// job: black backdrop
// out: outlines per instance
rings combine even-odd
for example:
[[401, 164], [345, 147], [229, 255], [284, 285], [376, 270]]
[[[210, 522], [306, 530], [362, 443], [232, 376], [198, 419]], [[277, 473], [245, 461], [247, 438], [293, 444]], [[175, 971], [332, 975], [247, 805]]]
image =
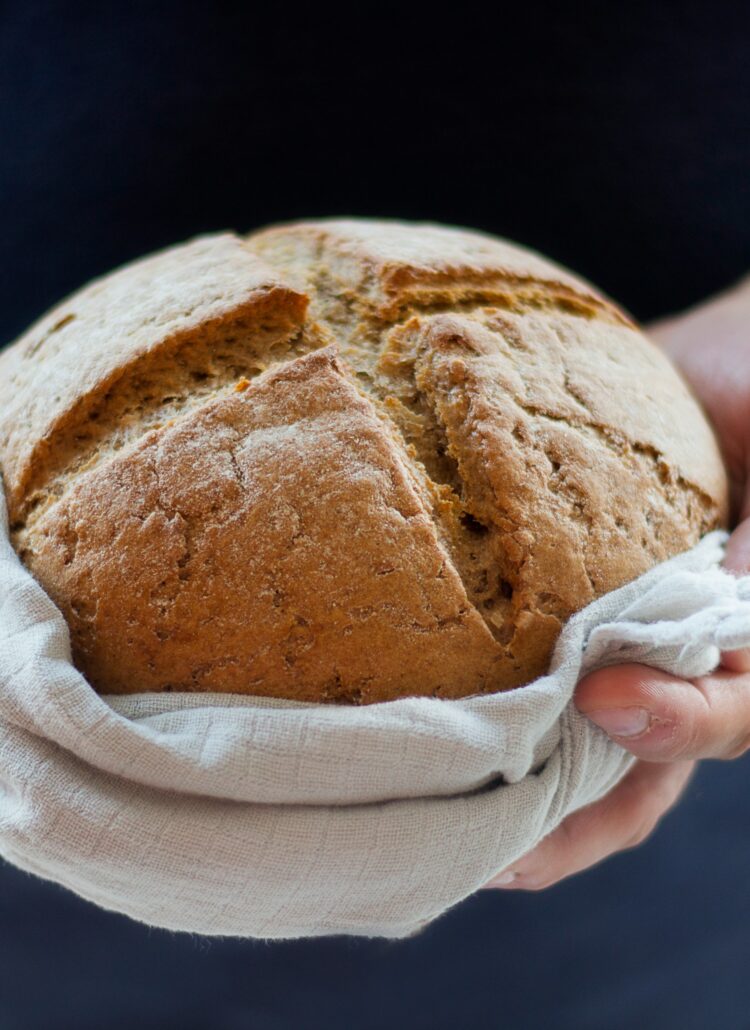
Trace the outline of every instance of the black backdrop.
[[[203, 230], [254, 226], [304, 215], [351, 214], [433, 219], [483, 228], [530, 244], [587, 275], [645, 320], [695, 302], [750, 269], [750, 20], [741, 3], [514, 5], [452, 8], [352, 7], [346, 13], [284, 5], [24, 2], [0, 4], [0, 341], [9, 340], [62, 295], [116, 264]], [[750, 1028], [749, 763], [704, 766], [681, 806], [649, 844], [542, 894], [479, 894], [411, 941], [211, 942], [148, 930], [11, 869], [0, 867], [0, 1030], [113, 1028], [412, 1028], [663, 1028]]]

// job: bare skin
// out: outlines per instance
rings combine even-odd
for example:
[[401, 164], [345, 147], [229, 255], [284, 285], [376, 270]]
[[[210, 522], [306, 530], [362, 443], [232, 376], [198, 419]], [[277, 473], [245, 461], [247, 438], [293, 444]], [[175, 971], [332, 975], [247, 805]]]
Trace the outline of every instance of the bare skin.
[[[600, 862], [609, 855], [641, 844], [680, 797], [699, 759], [736, 759], [750, 749], [750, 654], [749, 650], [723, 654], [720, 668], [709, 676], [689, 682], [645, 666], [636, 664], [607, 668], [590, 674], [578, 684], [575, 701], [579, 709], [640, 760], [626, 777], [607, 797], [571, 815], [538, 846], [485, 886], [538, 891]], [[750, 572], [750, 281], [749, 277], [730, 290], [686, 312], [650, 326], [649, 335], [667, 351], [686, 377], [714, 424], [731, 479], [734, 529], [727, 550], [725, 566], [737, 574]]]

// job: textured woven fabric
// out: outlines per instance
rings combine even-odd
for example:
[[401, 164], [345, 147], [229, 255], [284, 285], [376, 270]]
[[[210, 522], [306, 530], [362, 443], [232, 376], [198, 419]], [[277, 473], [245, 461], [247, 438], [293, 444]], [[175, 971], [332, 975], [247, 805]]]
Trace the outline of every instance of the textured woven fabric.
[[95, 903], [156, 926], [205, 934], [282, 938], [340, 934], [405, 937], [467, 896], [528, 850], [571, 812], [603, 795], [626, 773], [633, 759], [578, 713], [570, 700], [581, 671], [617, 661], [643, 661], [689, 677], [707, 673], [717, 664], [720, 651], [750, 644], [750, 578], [736, 579], [720, 570], [724, 536], [715, 532], [694, 549], [594, 603], [569, 622], [560, 638], [550, 674], [516, 691], [455, 701], [415, 698], [364, 707], [336, 707], [225, 695], [173, 694], [98, 697], [70, 662], [69, 636], [61, 614], [13, 554], [3, 520], [0, 524], [0, 851], [13, 864], [66, 886]]

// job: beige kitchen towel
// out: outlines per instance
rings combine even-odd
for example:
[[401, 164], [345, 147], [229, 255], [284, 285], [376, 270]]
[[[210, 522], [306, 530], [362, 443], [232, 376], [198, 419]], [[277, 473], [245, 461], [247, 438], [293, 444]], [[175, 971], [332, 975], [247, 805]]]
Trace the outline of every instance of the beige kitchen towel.
[[720, 569], [724, 536], [714, 532], [692, 550], [589, 606], [569, 622], [560, 638], [549, 675], [509, 693], [454, 700], [410, 698], [363, 707], [339, 707], [227, 695], [179, 693], [99, 697], [71, 663], [68, 631], [60, 612], [19, 562], [9, 543], [4, 503], [0, 507], [0, 853], [16, 866], [64, 885], [99, 905], [152, 925], [201, 934], [283, 938], [336, 934], [402, 937], [454, 906], [531, 848], [570, 813], [602, 796], [626, 773], [633, 759], [578, 713], [570, 700], [581, 671], [622, 660], [643, 661], [691, 678], [715, 668], [720, 651], [750, 644], [750, 578], [734, 578]]

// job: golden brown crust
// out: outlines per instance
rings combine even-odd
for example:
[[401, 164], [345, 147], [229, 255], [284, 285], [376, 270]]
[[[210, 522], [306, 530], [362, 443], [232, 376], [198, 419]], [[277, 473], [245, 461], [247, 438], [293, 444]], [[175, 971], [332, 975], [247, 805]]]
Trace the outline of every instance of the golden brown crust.
[[340, 301], [353, 302], [361, 311], [390, 323], [412, 308], [505, 300], [511, 302], [518, 296], [540, 301], [552, 297], [562, 304], [620, 322], [630, 323], [626, 315], [589, 283], [527, 248], [485, 235], [427, 223], [413, 224], [390, 221], [345, 220], [334, 219], [272, 227], [248, 237], [253, 248], [271, 263], [280, 267], [302, 288], [330, 292]]
[[[172, 427], [147, 434], [132, 451], [87, 475], [37, 523], [33, 570], [51, 588], [71, 627], [75, 656], [95, 686], [115, 693], [133, 690], [227, 690], [260, 694], [281, 692], [302, 700], [371, 701], [412, 693], [458, 696], [494, 685], [499, 649], [469, 602], [408, 472], [407, 462], [367, 400], [347, 381], [330, 348], [295, 360], [192, 412]], [[421, 652], [418, 682], [414, 678], [414, 651], [417, 641]]]
[[11, 523], [21, 520], [35, 499], [34, 495], [56, 471], [60, 457], [64, 466], [79, 442], [85, 443], [97, 433], [92, 414], [101, 415], [100, 400], [106, 409], [112, 388], [131, 375], [137, 380], [136, 391], [144, 392], [143, 383], [149, 364], [174, 362], [182, 348], [203, 340], [209, 350], [216, 341], [241, 332], [286, 337], [301, 327], [308, 302], [304, 294], [292, 289], [233, 235], [202, 237], [127, 266], [87, 286], [49, 312], [0, 357], [0, 449]]
[[[381, 358], [381, 368], [397, 369], [410, 385], [409, 406], [426, 414], [434, 428], [424, 461], [435, 451], [435, 428], [452, 462], [447, 474], [431, 473], [453, 502], [436, 511], [453, 543], [452, 553], [471, 597], [519, 667], [517, 683], [543, 673], [562, 623], [578, 608], [683, 549], [714, 525], [720, 513], [712, 494], [721, 464], [708, 468], [691, 459], [685, 440], [642, 418], [642, 387], [621, 364], [609, 371], [609, 356], [628, 353], [631, 364], [647, 368], [653, 356], [650, 345], [629, 329], [562, 316], [519, 315], [490, 310], [467, 315], [438, 315], [414, 319], [393, 335]], [[663, 367], [648, 387], [653, 404], [685, 419], [694, 453], [710, 454], [713, 442], [703, 419], [695, 427], [694, 405], [671, 368]], [[602, 376], [609, 378], [609, 404], [605, 404], [601, 387]], [[425, 445], [413, 436], [418, 454]]]
[[8, 488], [15, 546], [69, 620], [77, 664], [100, 691], [209, 690], [364, 703], [415, 694], [455, 697], [519, 685], [543, 673], [563, 621], [582, 605], [692, 544], [726, 517], [726, 479], [711, 430], [677, 373], [616, 306], [584, 281], [520, 247], [465, 231], [387, 223], [330, 221], [273, 228], [242, 241], [228, 235], [198, 240], [117, 272], [62, 304], [0, 358], [0, 462]]

